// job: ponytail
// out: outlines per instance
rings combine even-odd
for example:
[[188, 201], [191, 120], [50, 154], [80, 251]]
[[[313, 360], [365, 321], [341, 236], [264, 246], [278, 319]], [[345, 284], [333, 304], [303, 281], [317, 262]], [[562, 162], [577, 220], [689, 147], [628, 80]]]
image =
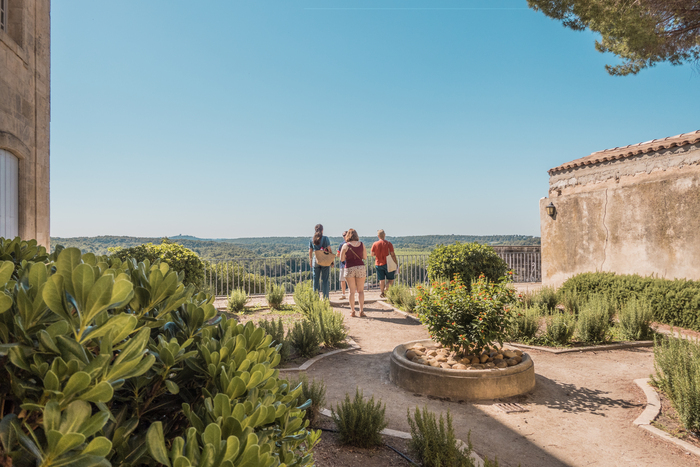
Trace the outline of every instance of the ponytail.
[[323, 227], [320, 223], [315, 226], [315, 233], [312, 240], [314, 245], [320, 246], [321, 241], [323, 234]]

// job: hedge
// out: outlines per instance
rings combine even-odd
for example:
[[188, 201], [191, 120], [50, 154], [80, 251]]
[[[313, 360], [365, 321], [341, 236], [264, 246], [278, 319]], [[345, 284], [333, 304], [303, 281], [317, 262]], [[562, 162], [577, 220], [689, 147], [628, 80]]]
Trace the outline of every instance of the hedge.
[[700, 282], [682, 279], [669, 280], [652, 276], [644, 277], [637, 275], [620, 275], [610, 272], [581, 273], [570, 278], [561, 286], [560, 293], [562, 294], [576, 290], [581, 299], [585, 301], [591, 294], [605, 294], [616, 302], [618, 310], [631, 298], [643, 298], [649, 300], [652, 306], [654, 320], [661, 323], [685, 328], [700, 331]]

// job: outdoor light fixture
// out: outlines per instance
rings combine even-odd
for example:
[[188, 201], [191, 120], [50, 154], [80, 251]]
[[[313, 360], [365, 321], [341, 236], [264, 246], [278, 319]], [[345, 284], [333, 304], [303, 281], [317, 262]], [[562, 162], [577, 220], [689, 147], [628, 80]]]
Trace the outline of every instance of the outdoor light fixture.
[[551, 217], [554, 218], [556, 214], [556, 208], [551, 201], [546, 207], [547, 214]]

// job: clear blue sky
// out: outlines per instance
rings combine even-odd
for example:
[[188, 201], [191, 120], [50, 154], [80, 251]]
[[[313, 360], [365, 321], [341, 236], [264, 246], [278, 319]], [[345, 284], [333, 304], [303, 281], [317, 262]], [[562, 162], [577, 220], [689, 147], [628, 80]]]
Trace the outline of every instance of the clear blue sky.
[[539, 234], [538, 200], [548, 193], [548, 169], [599, 150], [700, 129], [700, 73], [691, 66], [661, 65], [630, 77], [610, 77], [602, 67], [616, 58], [594, 51], [594, 34], [574, 32], [528, 8], [525, 0], [393, 0], [188, 1], [162, 0], [105, 2], [71, 0], [52, 3], [51, 235], [64, 237], [96, 235], [234, 237], [312, 235], [315, 223], [323, 223], [329, 236], [351, 227], [368, 236], [383, 227], [390, 236], [434, 234]]

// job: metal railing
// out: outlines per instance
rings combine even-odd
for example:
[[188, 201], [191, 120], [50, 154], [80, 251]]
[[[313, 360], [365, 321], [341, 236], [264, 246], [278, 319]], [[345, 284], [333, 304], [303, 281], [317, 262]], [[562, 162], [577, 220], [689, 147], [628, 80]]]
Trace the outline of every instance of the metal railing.
[[[273, 284], [284, 287], [287, 293], [292, 293], [298, 283], [312, 279], [312, 269], [307, 258], [299, 256], [286, 258], [239, 258], [233, 261], [208, 263], [205, 268], [205, 283], [212, 294], [219, 295], [228, 295], [237, 288], [244, 289], [251, 295], [262, 295], [267, 293]], [[496, 247], [496, 251], [508, 264], [514, 272], [514, 281], [519, 282], [541, 282], [541, 261], [539, 247], [515, 248]], [[428, 282], [427, 266], [429, 254], [417, 255], [397, 255], [398, 267], [395, 283], [411, 287]], [[367, 273], [365, 284], [365, 290], [380, 288], [374, 264], [374, 256], [368, 256], [365, 265]], [[330, 271], [330, 291], [341, 291], [337, 257]]]

